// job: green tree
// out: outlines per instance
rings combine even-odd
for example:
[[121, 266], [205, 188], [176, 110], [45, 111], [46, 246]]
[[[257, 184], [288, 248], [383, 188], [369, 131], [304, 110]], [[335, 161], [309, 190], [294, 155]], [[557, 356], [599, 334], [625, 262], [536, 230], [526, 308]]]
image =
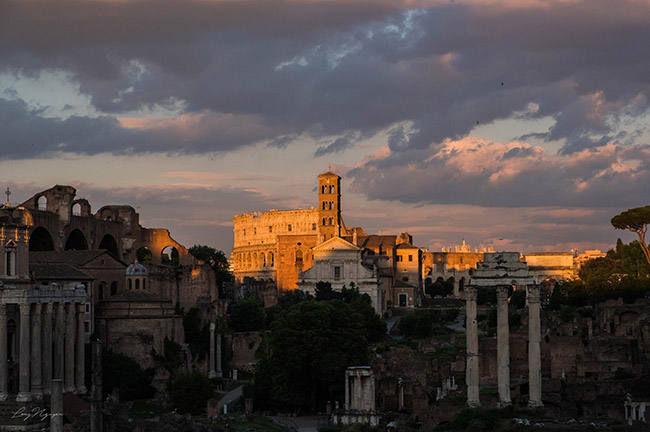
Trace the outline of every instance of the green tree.
[[151, 352], [153, 358], [158, 362], [166, 369], [170, 372], [172, 372], [179, 368], [183, 363], [182, 354], [182, 349], [181, 345], [165, 336], [163, 347], [163, 354], [161, 355], [156, 352], [153, 348]]
[[143, 371], [137, 362], [124, 354], [105, 349], [102, 356], [103, 387], [104, 397], [110, 394], [115, 390], [119, 390], [120, 399], [127, 401], [131, 400], [149, 398], [153, 396], [155, 391], [150, 384], [153, 377], [152, 371]]
[[182, 372], [172, 380], [170, 396], [171, 396], [173, 406], [182, 413], [202, 414], [206, 408], [207, 400], [213, 397], [215, 393], [214, 388], [207, 375], [197, 370]]
[[330, 282], [321, 281], [317, 282], [314, 292], [316, 300], [330, 300], [336, 298], [338, 293], [334, 291]]
[[236, 303], [231, 312], [230, 317], [230, 326], [233, 331], [238, 332], [256, 331], [264, 329], [265, 325], [265, 313], [264, 309], [258, 300], [254, 298], [244, 298]]
[[454, 286], [451, 277], [449, 280], [445, 281], [442, 277], [438, 277], [436, 281], [428, 285], [428, 287], [425, 287], [425, 293], [430, 295], [432, 297], [440, 296], [444, 298], [445, 297], [452, 294]]
[[612, 218], [611, 221], [612, 225], [617, 229], [621, 229], [628, 230], [637, 234], [640, 246], [641, 247], [647, 261], [650, 265], [650, 251], [646, 242], [645, 237], [647, 230], [648, 224], [650, 224], [650, 206], [645, 206], [627, 210]]
[[429, 310], [418, 310], [413, 313], [403, 317], [398, 324], [401, 333], [406, 337], [425, 338], [430, 334], [433, 323], [433, 317]]
[[254, 384], [255, 403], [265, 407], [272, 404], [314, 411], [326, 401], [342, 398], [345, 371], [348, 366], [366, 365], [368, 361], [368, 347], [365, 330], [360, 316], [348, 305], [340, 301], [319, 301], [311, 300], [301, 302], [279, 313], [271, 326], [268, 342], [268, 348], [257, 366]]
[[216, 277], [217, 285], [219, 286], [224, 282], [231, 281], [233, 277], [229, 270], [229, 266], [228, 259], [223, 251], [204, 245], [194, 245], [188, 249], [189, 253], [197, 259], [201, 260], [210, 265], [214, 272]]

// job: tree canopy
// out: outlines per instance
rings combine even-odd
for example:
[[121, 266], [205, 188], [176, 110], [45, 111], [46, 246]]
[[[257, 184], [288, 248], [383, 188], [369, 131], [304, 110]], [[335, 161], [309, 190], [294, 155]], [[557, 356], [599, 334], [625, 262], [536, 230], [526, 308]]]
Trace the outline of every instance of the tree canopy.
[[189, 253], [197, 259], [201, 260], [210, 265], [215, 273], [217, 284], [220, 285], [224, 282], [232, 280], [232, 276], [229, 270], [229, 266], [228, 259], [223, 251], [204, 245], [194, 245], [188, 249]]
[[639, 242], [646, 259], [650, 264], [650, 252], [645, 237], [647, 230], [648, 224], [650, 224], [650, 206], [645, 206], [627, 210], [612, 218], [611, 221], [612, 225], [617, 229], [628, 230], [637, 234], [639, 239]]
[[345, 373], [346, 367], [353, 366], [366, 365], [368, 361], [368, 346], [365, 329], [359, 316], [351, 306], [339, 300], [327, 301], [308, 300], [296, 304], [277, 314], [271, 326], [266, 353], [257, 365], [254, 389], [256, 399], [262, 404], [273, 404], [292, 407], [297, 410], [304, 409], [313, 411], [328, 400], [342, 399]]

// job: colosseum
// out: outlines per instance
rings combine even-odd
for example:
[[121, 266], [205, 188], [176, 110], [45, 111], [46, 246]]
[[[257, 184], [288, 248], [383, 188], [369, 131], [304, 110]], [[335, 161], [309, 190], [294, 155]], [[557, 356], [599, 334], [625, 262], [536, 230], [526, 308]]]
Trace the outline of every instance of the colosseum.
[[334, 236], [347, 235], [347, 230], [341, 218], [340, 176], [329, 171], [318, 176], [318, 207], [303, 209], [246, 213], [237, 215], [233, 218], [234, 228], [234, 245], [231, 255], [236, 283], [241, 283], [247, 277], [263, 280], [275, 281], [279, 290], [297, 289], [299, 272], [312, 266], [311, 248]]

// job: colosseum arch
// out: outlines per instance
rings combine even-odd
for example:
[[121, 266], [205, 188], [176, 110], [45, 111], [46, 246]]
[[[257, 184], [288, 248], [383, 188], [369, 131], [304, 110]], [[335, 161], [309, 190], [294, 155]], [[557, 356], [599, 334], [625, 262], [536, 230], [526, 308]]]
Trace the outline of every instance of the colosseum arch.
[[88, 243], [83, 233], [78, 229], [74, 229], [68, 236], [65, 245], [64, 250], [88, 250]]
[[113, 236], [109, 234], [103, 235], [103, 237], [99, 245], [99, 249], [106, 249], [116, 257], [120, 258], [117, 242]]
[[47, 229], [41, 226], [35, 228], [30, 237], [29, 242], [29, 251], [54, 251], [54, 243], [52, 237]]

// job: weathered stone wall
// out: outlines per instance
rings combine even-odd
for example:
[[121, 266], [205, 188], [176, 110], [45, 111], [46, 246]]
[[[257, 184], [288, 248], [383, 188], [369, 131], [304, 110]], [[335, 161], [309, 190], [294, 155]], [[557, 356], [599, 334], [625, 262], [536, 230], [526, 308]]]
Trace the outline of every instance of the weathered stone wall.
[[232, 368], [253, 372], [257, 361], [255, 357], [255, 354], [262, 341], [262, 334], [259, 332], [243, 332], [241, 333], [234, 333], [232, 339], [232, 355], [231, 364]]
[[[314, 234], [308, 234], [304, 235], [286, 235], [278, 236], [277, 247], [277, 259], [276, 263], [277, 269], [276, 282], [278, 290], [292, 290], [298, 288], [298, 279], [300, 270], [310, 269], [313, 265], [313, 257], [311, 249], [318, 244], [318, 235]], [[298, 253], [302, 254], [302, 262], [295, 260]]]

